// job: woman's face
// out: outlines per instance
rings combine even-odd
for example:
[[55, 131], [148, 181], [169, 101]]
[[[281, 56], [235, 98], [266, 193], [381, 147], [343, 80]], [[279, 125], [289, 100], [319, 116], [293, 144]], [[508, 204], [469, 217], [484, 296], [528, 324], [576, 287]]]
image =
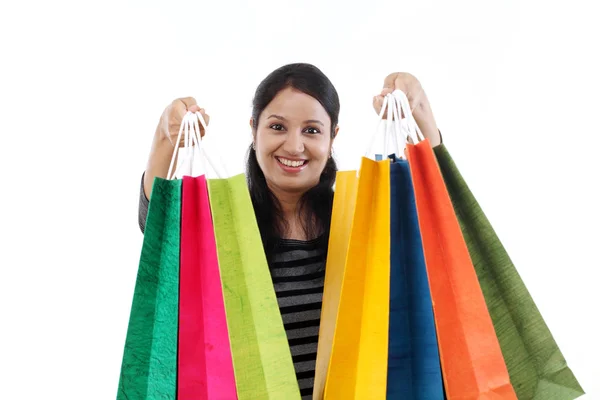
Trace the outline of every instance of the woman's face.
[[255, 146], [258, 163], [264, 174], [268, 185], [273, 191], [303, 193], [318, 184], [321, 174], [330, 155], [332, 143], [331, 132], [331, 121], [325, 109], [316, 99], [304, 93], [291, 88], [286, 88], [278, 93], [260, 115], [259, 124], [255, 133]]

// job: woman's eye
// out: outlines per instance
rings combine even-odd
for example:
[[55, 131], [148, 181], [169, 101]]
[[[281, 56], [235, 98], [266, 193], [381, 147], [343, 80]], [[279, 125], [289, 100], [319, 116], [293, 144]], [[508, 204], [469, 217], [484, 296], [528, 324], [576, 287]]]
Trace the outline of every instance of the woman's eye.
[[278, 130], [278, 131], [283, 130], [283, 126], [279, 124], [274, 124], [270, 126], [271, 129]]
[[313, 134], [317, 134], [321, 132], [317, 129], [313, 127], [310, 127], [306, 129], [307, 132]]

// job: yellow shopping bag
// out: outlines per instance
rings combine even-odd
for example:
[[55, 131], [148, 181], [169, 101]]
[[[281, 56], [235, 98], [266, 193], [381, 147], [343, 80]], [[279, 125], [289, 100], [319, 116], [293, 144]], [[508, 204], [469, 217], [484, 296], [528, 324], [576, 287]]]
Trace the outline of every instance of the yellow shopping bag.
[[[374, 161], [363, 156], [357, 183], [355, 200], [347, 201], [353, 191], [343, 185], [354, 185], [351, 176], [345, 176], [336, 186], [333, 214], [344, 220], [344, 210], [337, 210], [341, 203], [350, 209], [355, 201], [351, 224], [346, 220], [332, 222], [330, 254], [327, 261], [325, 291], [323, 305], [322, 328], [323, 336], [320, 340], [314, 399], [319, 399], [322, 392], [324, 400], [385, 399], [386, 391], [388, 340], [390, 260], [390, 160]], [[333, 324], [331, 319], [337, 307], [337, 317], [332, 341], [328, 338]], [[329, 362], [323, 391], [323, 368], [327, 363], [327, 357]], [[342, 268], [344, 273], [340, 284], [338, 279]], [[328, 355], [328, 341], [331, 341], [330, 357]], [[345, 252], [345, 237], [349, 237]], [[339, 289], [339, 301], [336, 293]]]
[[346, 258], [355, 208], [358, 180], [356, 171], [339, 171], [336, 175], [336, 186], [333, 204], [329, 241], [321, 316], [313, 396], [314, 400], [322, 400], [330, 358], [339, 304]]

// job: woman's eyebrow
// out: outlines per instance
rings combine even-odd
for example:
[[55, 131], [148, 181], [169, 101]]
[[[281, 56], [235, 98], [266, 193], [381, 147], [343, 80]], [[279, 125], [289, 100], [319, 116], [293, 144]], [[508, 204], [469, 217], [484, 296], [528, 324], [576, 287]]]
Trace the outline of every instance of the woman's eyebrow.
[[[311, 119], [309, 120], [305, 120], [304, 123], [316, 123], [322, 126], [324, 126], [324, 124], [322, 121], [318, 120]], [[275, 118], [283, 121], [287, 121], [287, 119], [281, 116], [274, 114], [273, 114], [268, 117], [269, 118]]]

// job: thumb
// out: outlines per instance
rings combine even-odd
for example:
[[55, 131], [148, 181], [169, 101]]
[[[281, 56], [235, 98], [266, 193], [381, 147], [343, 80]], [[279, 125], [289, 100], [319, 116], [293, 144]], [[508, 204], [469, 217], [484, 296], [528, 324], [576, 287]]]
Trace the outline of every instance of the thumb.
[[379, 114], [383, 105], [384, 99], [384, 95], [377, 95], [373, 97], [373, 107], [376, 113]]

